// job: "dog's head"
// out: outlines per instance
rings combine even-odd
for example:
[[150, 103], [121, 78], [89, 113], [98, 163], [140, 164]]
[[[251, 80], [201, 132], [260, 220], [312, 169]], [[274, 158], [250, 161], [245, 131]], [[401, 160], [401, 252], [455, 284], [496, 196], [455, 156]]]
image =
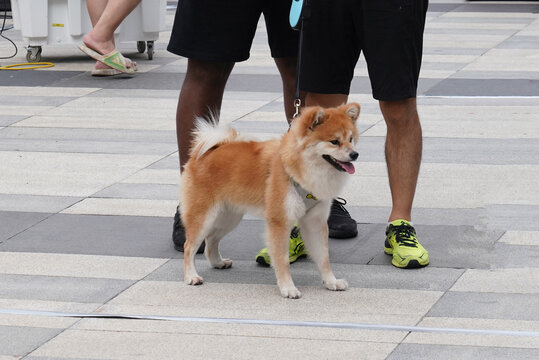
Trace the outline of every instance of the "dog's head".
[[305, 152], [310, 161], [315, 161], [317, 166], [326, 166], [333, 171], [345, 172], [353, 175], [355, 171], [352, 161], [356, 161], [360, 154], [354, 149], [359, 136], [356, 124], [360, 111], [360, 106], [356, 103], [350, 103], [334, 108], [310, 107], [303, 109], [301, 115], [294, 120], [290, 130], [301, 149]]

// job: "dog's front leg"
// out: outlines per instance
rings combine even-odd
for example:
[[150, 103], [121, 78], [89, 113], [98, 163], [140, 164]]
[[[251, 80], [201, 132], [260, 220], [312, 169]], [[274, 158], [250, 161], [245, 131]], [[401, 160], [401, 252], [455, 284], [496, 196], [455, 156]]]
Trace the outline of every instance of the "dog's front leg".
[[274, 219], [268, 221], [268, 249], [271, 260], [276, 276], [278, 284], [282, 297], [296, 299], [301, 297], [301, 293], [295, 286], [290, 273], [289, 254], [289, 235], [291, 227], [286, 220], [284, 221]]
[[299, 222], [302, 238], [306, 245], [309, 253], [309, 257], [317, 264], [322, 280], [323, 284], [327, 289], [335, 291], [342, 291], [348, 289], [348, 284], [346, 280], [342, 279], [336, 279], [330, 265], [328, 243], [328, 231], [326, 206], [323, 204], [319, 204], [308, 212]]

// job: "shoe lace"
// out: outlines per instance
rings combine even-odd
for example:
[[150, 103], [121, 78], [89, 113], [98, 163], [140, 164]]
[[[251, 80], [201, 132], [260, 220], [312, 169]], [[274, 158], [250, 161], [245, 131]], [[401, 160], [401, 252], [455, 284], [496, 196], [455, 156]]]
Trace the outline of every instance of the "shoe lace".
[[402, 221], [401, 224], [396, 226], [392, 225], [390, 231], [394, 231], [395, 237], [396, 242], [403, 246], [412, 247], [417, 248], [417, 240], [415, 230], [412, 226]]
[[[345, 214], [350, 215], [349, 213], [344, 206], [345, 204], [346, 206], [347, 202], [344, 198], [336, 197], [332, 203], [332, 213], [335, 213], [339, 215]], [[338, 213], [340, 212], [341, 214]]]

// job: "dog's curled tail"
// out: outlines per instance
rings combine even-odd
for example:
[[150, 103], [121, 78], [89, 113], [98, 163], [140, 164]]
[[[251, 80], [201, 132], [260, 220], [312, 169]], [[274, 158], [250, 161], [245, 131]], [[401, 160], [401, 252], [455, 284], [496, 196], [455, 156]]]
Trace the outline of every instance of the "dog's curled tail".
[[211, 112], [208, 117], [196, 117], [195, 130], [193, 134], [193, 142], [190, 153], [190, 157], [194, 159], [198, 159], [211, 149], [232, 141], [238, 137], [238, 133], [228, 124], [219, 122], [218, 114]]

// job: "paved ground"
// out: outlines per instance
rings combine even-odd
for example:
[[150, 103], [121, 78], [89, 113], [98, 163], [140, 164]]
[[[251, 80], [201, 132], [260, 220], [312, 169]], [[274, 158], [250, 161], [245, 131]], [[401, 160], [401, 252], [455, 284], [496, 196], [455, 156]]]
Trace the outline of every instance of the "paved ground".
[[[187, 61], [164, 51], [170, 31], [162, 32], [153, 61], [136, 52], [135, 44], [124, 44], [122, 49], [140, 64], [137, 76], [100, 79], [90, 77], [91, 61], [73, 46], [45, 46], [42, 59], [56, 64], [53, 68], [36, 71], [0, 71], [0, 359], [99, 359], [246, 358], [475, 359], [539, 359], [539, 6], [538, 2], [468, 3], [457, 0], [431, 1], [426, 31], [423, 67], [418, 101], [424, 132], [424, 157], [415, 204], [414, 218], [421, 242], [431, 251], [431, 266], [420, 270], [396, 270], [382, 251], [384, 224], [391, 206], [383, 153], [385, 126], [370, 90], [364, 62], [358, 64], [350, 98], [362, 104], [360, 154], [358, 169], [343, 194], [360, 226], [357, 239], [331, 241], [331, 256], [336, 274], [350, 280], [351, 290], [337, 294], [322, 289], [313, 264], [307, 260], [292, 265], [293, 275], [304, 295], [299, 301], [280, 299], [271, 269], [258, 267], [253, 258], [262, 245], [263, 222], [249, 217], [222, 243], [222, 252], [235, 261], [232, 270], [212, 270], [201, 257], [197, 264], [207, 284], [192, 288], [182, 284], [182, 255], [173, 249], [170, 237], [177, 197], [178, 173], [174, 118], [178, 93]], [[249, 60], [235, 67], [223, 103], [223, 116], [241, 130], [266, 138], [286, 131], [279, 78], [268, 52], [265, 29], [261, 23]], [[37, 315], [38, 311], [175, 317], [167, 320], [87, 318]], [[17, 30], [4, 32], [19, 45], [19, 55], [1, 65], [24, 62], [23, 42]], [[9, 56], [13, 47], [0, 39], [0, 56]], [[219, 323], [216, 318], [244, 319], [244, 323]], [[169, 31], [174, 11], [168, 10], [167, 22]], [[463, 329], [480, 329], [476, 334]]]

